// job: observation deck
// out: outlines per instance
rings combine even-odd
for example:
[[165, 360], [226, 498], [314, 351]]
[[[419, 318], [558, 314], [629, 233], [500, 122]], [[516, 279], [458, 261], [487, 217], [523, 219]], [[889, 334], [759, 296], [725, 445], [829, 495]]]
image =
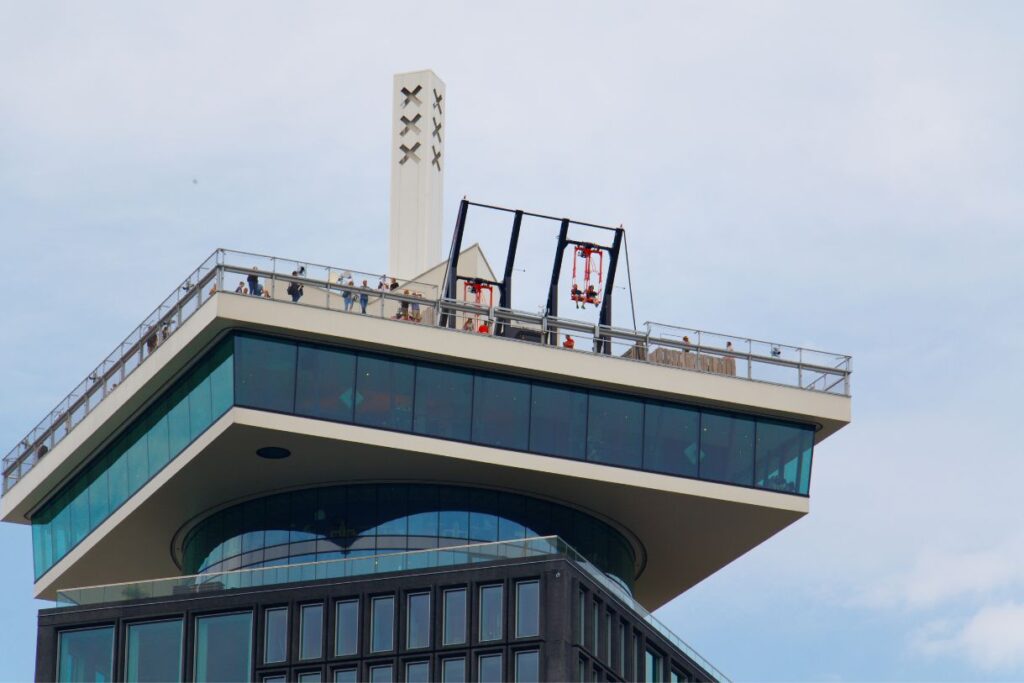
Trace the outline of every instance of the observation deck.
[[[161, 346], [197, 311], [219, 293], [243, 296], [260, 301], [289, 301], [288, 287], [294, 282], [303, 284], [305, 292], [297, 304], [350, 314], [363, 314], [403, 324], [423, 325], [466, 335], [466, 321], [473, 320], [469, 334], [481, 335], [477, 320], [491, 321], [484, 336], [494, 336], [504, 329], [515, 330], [503, 339], [545, 344], [565, 352], [590, 354], [653, 365], [672, 373], [679, 370], [716, 375], [846, 398], [851, 397], [852, 358], [847, 355], [820, 351], [780, 343], [656, 322], [646, 322], [641, 331], [582, 323], [577, 320], [540, 315], [493, 306], [485, 308], [468, 302], [439, 298], [439, 282], [411, 281], [400, 283], [398, 291], [377, 289], [386, 276], [337, 267], [311, 265], [300, 261], [219, 248], [188, 276], [151, 314], [2, 458], [3, 491], [5, 495]], [[266, 295], [239, 294], [231, 285], [236, 276], [242, 282], [255, 273], [265, 284]], [[576, 345], [572, 350], [557, 346], [561, 334], [575, 334]], [[458, 323], [453, 327], [441, 326], [443, 314], [452, 314]], [[834, 425], [820, 424], [824, 432], [817, 441], [834, 431]], [[349, 280], [369, 283], [369, 288], [343, 284]], [[358, 298], [367, 295], [366, 312], [362, 313]], [[300, 265], [306, 269], [303, 278], [291, 275]]]
[[[218, 510], [270, 492], [352, 482], [417, 482], [493, 489], [572, 507], [615, 529], [630, 546], [636, 600], [653, 610], [807, 513], [812, 447], [849, 422], [850, 358], [780, 344], [653, 323], [637, 331], [440, 298], [444, 264], [414, 280], [379, 290], [375, 274], [219, 249], [199, 267], [5, 459], [0, 515], [7, 521], [33, 524], [37, 596], [51, 596], [65, 587], [149, 580], [182, 574], [180, 541], [191, 527]], [[278, 462], [258, 460], [255, 452], [268, 445], [285, 447], [295, 454]], [[577, 338], [574, 349], [561, 345], [567, 332]], [[111, 568], [110, 556], [132, 559]], [[473, 246], [462, 255], [472, 265]]]

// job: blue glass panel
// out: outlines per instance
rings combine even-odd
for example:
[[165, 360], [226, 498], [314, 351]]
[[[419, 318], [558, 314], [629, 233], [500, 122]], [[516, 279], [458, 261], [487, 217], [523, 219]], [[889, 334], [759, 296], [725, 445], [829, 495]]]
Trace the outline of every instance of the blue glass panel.
[[526, 531], [522, 521], [526, 517], [525, 507], [526, 499], [519, 495], [501, 492], [499, 498], [498, 540], [512, 540], [526, 537]]
[[492, 491], [474, 490], [469, 493], [470, 499], [469, 538], [474, 541], [492, 542], [498, 540], [498, 498]]
[[416, 662], [408, 662], [406, 665], [405, 683], [430, 683], [429, 670], [429, 661], [418, 661]]
[[501, 377], [479, 372], [474, 379], [472, 436], [472, 441], [486, 445], [519, 450], [527, 450], [529, 443], [530, 417], [530, 394], [531, 384], [527, 381]]
[[393, 668], [391, 664], [382, 664], [369, 666], [369, 679], [370, 683], [393, 683]]
[[[408, 532], [407, 507], [407, 487], [403, 485], [379, 485], [378, 490], [378, 506], [381, 521], [377, 527], [377, 538], [384, 536], [406, 536]], [[394, 541], [389, 541], [389, 548], [395, 549]]]
[[113, 663], [114, 629], [111, 625], [106, 627], [61, 631], [58, 637], [57, 681], [61, 683], [78, 683], [84, 681], [99, 683], [107, 683], [113, 680]]
[[196, 621], [194, 679], [197, 683], [239, 681], [251, 681], [252, 647], [252, 612], [198, 617]]
[[756, 455], [755, 478], [757, 487], [792, 493], [801, 493], [801, 474], [803, 470], [803, 459], [810, 460], [813, 441], [813, 429], [805, 426], [762, 419], [758, 419], [756, 431]]
[[502, 639], [503, 634], [503, 620], [504, 616], [503, 607], [504, 600], [503, 593], [503, 585], [496, 584], [481, 587], [479, 591], [479, 630], [478, 639], [482, 642]]
[[438, 487], [439, 493], [439, 504], [441, 508], [439, 516], [439, 536], [443, 538], [461, 542], [469, 541], [469, 526], [468, 493], [466, 489], [459, 487]]
[[540, 613], [540, 586], [539, 581], [521, 581], [516, 584], [516, 609], [515, 638], [534, 637], [539, 635]]
[[412, 363], [360, 353], [357, 364], [355, 423], [368, 426], [406, 431], [411, 431], [415, 367]]
[[698, 463], [700, 411], [663, 403], [648, 402], [645, 407], [644, 455], [643, 468], [650, 471], [683, 476], [694, 477], [698, 476]]
[[447, 589], [443, 594], [443, 645], [458, 645], [466, 642], [467, 632], [467, 592], [465, 588]]
[[335, 642], [335, 656], [349, 656], [357, 654], [358, 650], [359, 619], [358, 612], [359, 604], [357, 600], [347, 600], [336, 603]]
[[290, 494], [281, 494], [266, 498], [266, 520], [265, 541], [267, 548], [289, 543], [290, 513]]
[[642, 465], [643, 427], [643, 403], [635, 399], [619, 397], [591, 391], [589, 399], [589, 414], [587, 432], [587, 460], [595, 462], [639, 469]]
[[579, 459], [583, 459], [585, 455], [587, 410], [587, 395], [585, 391], [538, 383], [533, 385], [531, 405], [530, 450], [539, 453]]
[[408, 525], [409, 536], [435, 539], [438, 535], [439, 515], [437, 505], [437, 488], [432, 486], [415, 486], [409, 487], [408, 510], [409, 514]]
[[464, 683], [466, 680], [466, 669], [464, 657], [453, 657], [441, 660], [441, 666], [442, 672], [441, 679], [442, 683]]
[[290, 342], [236, 335], [234, 364], [235, 384], [235, 400], [237, 405], [280, 412], [294, 412], [297, 345]]
[[537, 683], [540, 679], [540, 660], [538, 651], [534, 650], [530, 651], [520, 651], [515, 653], [515, 674], [514, 679], [516, 683]]
[[348, 351], [300, 345], [298, 352], [296, 392], [296, 412], [301, 415], [336, 421], [352, 422], [355, 399], [355, 378], [356, 354]]
[[473, 377], [470, 372], [420, 363], [416, 371], [415, 407], [414, 412], [414, 431], [421, 434], [459, 440], [470, 440], [470, 425], [473, 401]]
[[127, 645], [125, 675], [124, 680], [128, 683], [172, 683], [182, 680], [183, 632], [183, 621], [178, 619], [153, 622], [130, 624], [127, 629]]
[[503, 683], [505, 680], [503, 672], [502, 659], [501, 653], [482, 655], [478, 657], [478, 675], [477, 680], [481, 683]]
[[223, 558], [226, 560], [234, 556], [241, 554], [242, 550], [243, 519], [242, 516], [244, 507], [236, 506], [222, 511], [222, 537], [224, 538], [223, 547]]
[[319, 659], [322, 655], [323, 631], [323, 603], [302, 605], [300, 612], [300, 621], [299, 660]]
[[314, 489], [291, 492], [290, 535], [290, 542], [295, 543], [310, 540], [317, 538], [317, 534], [313, 524], [315, 519], [318, 507], [318, 492]]
[[754, 464], [754, 420], [734, 415], [706, 411], [702, 413], [701, 430], [701, 454], [699, 470], [700, 478], [715, 481], [749, 486], [753, 486]]
[[394, 596], [372, 597], [371, 604], [371, 652], [385, 652], [394, 649]]
[[357, 670], [354, 668], [349, 668], [345, 669], [339, 669], [334, 672], [334, 683], [357, 683], [358, 679]]
[[266, 609], [265, 613], [264, 636], [264, 663], [275, 663], [287, 661], [288, 630], [288, 611], [286, 607]]
[[430, 630], [431, 620], [430, 593], [416, 593], [407, 596], [406, 624], [406, 649], [413, 649], [430, 647]]

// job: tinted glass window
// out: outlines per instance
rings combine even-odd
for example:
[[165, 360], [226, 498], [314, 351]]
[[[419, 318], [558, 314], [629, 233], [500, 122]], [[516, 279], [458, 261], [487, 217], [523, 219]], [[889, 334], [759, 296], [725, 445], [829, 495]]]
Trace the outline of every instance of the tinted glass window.
[[658, 683], [662, 680], [661, 675], [661, 657], [648, 649], [645, 654], [645, 681], [648, 683]]
[[410, 363], [398, 360], [391, 360], [367, 354], [360, 354], [357, 363], [357, 369], [355, 409], [355, 422], [367, 426], [409, 431], [412, 425], [414, 366]]
[[466, 680], [466, 674], [465, 659], [461, 657], [457, 658], [451, 658], [443, 659], [441, 664], [442, 672], [441, 679], [443, 683], [464, 683]]
[[183, 623], [181, 619], [128, 625], [127, 633], [125, 681], [132, 683], [150, 682], [155, 683], [181, 681], [182, 669]]
[[798, 425], [759, 419], [756, 428], [756, 452], [755, 479], [757, 487], [786, 492], [807, 494], [807, 482], [803, 474], [805, 470], [809, 471], [813, 445], [813, 428]]
[[754, 471], [754, 420], [738, 416], [705, 411], [702, 415], [700, 448], [701, 452], [699, 471], [701, 478], [726, 483], [752, 486]]
[[294, 406], [296, 360], [297, 350], [296, 343], [237, 335], [235, 339], [235, 397], [238, 405], [281, 412], [293, 412]]
[[335, 646], [335, 656], [342, 656], [355, 655], [358, 650], [358, 600], [349, 600], [336, 603]]
[[369, 679], [370, 683], [392, 683], [393, 679], [393, 667], [388, 663], [387, 665], [375, 665], [369, 667]]
[[288, 612], [286, 608], [266, 609], [265, 614], [264, 663], [284, 662], [287, 658]]
[[539, 596], [539, 581], [529, 581], [527, 582], [520, 582], [516, 584], [516, 638], [539, 636], [539, 607], [540, 603]]
[[95, 628], [60, 632], [58, 639], [58, 655], [57, 678], [58, 682], [70, 682], [91, 681], [104, 682], [113, 680], [113, 659], [114, 631], [113, 627]]
[[522, 380], [503, 378], [479, 372], [474, 379], [472, 439], [476, 443], [497, 447], [521, 450], [527, 450], [529, 446], [530, 412], [530, 383]]
[[355, 400], [355, 377], [356, 355], [348, 351], [305, 346], [299, 346], [297, 362], [296, 397], [295, 411], [300, 415], [345, 422], [352, 422]]
[[484, 586], [480, 588], [480, 617], [479, 640], [483, 641], [500, 640], [503, 635], [503, 585], [496, 585]]
[[584, 391], [537, 383], [532, 387], [530, 438], [530, 450], [540, 453], [578, 459], [583, 459], [585, 455], [587, 410], [587, 395]]
[[353, 668], [341, 669], [335, 671], [333, 679], [335, 683], [357, 683], [358, 676], [357, 675], [357, 670]]
[[372, 599], [371, 627], [371, 652], [383, 652], [392, 650], [394, 646], [394, 596], [385, 596], [383, 597], [376, 597]]
[[480, 683], [501, 683], [505, 680], [502, 665], [502, 656], [499, 652], [494, 654], [482, 655], [478, 658], [478, 679]]
[[535, 683], [539, 681], [539, 652], [535, 650], [530, 651], [520, 651], [515, 654], [515, 675], [514, 680], [518, 683]]
[[416, 383], [414, 421], [414, 431], [422, 434], [460, 440], [469, 440], [472, 405], [473, 378], [471, 372], [421, 364], [416, 371]]
[[700, 411], [667, 404], [649, 402], [645, 407], [644, 444], [643, 468], [650, 471], [683, 476], [694, 477], [698, 476], [698, 460]]
[[406, 664], [405, 683], [430, 683], [429, 670], [429, 661], [419, 661], [417, 662], [410, 662]]
[[589, 411], [587, 445], [587, 460], [595, 462], [640, 469], [642, 463], [643, 415], [643, 403], [637, 400], [592, 392], [589, 399]]
[[444, 590], [443, 625], [443, 645], [453, 645], [465, 643], [467, 634], [466, 621], [467, 612], [466, 597], [466, 588]]
[[194, 678], [197, 683], [220, 681], [246, 681], [251, 679], [252, 639], [252, 612], [198, 617], [196, 621]]
[[411, 649], [428, 647], [430, 643], [430, 626], [431, 622], [430, 593], [420, 593], [407, 596], [407, 627], [406, 648]]
[[321, 671], [315, 671], [311, 672], [300, 673], [298, 676], [298, 683], [320, 683], [322, 676]]
[[323, 604], [318, 604], [302, 605], [300, 615], [300, 659], [304, 660], [320, 658], [322, 654], [323, 630]]

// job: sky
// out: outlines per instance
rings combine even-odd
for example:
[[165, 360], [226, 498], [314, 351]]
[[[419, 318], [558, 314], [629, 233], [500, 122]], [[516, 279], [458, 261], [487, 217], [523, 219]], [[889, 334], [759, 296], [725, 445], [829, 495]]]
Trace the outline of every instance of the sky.
[[[1024, 41], [1024, 4], [990, 2], [354, 3], [188, 2], [18, 3], [0, 1], [0, 243], [7, 284], [0, 302], [0, 447], [10, 448], [216, 247], [233, 248], [380, 272], [386, 268], [392, 74], [431, 67], [447, 83], [446, 241], [460, 197], [627, 228], [638, 322], [652, 320], [852, 354], [853, 423], [816, 448], [809, 515], [662, 608], [657, 616], [734, 680], [883, 681], [1024, 680], [1024, 449], [1018, 428], [1024, 365]], [[3, 524], [0, 528], [0, 681], [32, 678], [35, 648], [29, 528]], [[524, 254], [523, 278], [542, 277], [551, 254]]]

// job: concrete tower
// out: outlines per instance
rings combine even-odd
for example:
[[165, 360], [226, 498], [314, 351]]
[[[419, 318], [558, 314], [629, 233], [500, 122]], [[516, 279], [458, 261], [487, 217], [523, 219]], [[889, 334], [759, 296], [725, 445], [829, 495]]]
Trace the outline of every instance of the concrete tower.
[[393, 85], [390, 216], [390, 243], [388, 275], [408, 280], [440, 263], [442, 255], [442, 219], [444, 155], [443, 151], [444, 135], [445, 85], [432, 70], [395, 74]]

